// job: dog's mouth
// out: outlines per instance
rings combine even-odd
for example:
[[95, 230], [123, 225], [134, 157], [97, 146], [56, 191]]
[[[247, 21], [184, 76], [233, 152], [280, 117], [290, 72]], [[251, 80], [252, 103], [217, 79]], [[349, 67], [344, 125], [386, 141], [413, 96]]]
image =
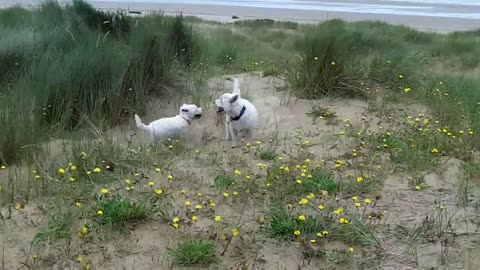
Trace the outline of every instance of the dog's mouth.
[[195, 114], [194, 117], [196, 119], [198, 119], [202, 117], [202, 114]]
[[217, 107], [217, 113], [219, 113], [224, 112], [224, 108], [222, 107]]

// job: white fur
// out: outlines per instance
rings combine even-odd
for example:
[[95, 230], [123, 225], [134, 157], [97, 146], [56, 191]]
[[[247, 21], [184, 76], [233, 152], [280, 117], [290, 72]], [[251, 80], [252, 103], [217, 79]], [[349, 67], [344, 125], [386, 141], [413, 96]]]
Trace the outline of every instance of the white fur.
[[166, 118], [162, 118], [152, 122], [148, 125], [145, 125], [141, 120], [139, 116], [135, 114], [135, 120], [137, 128], [147, 133], [149, 137], [151, 143], [156, 143], [165, 141], [165, 140], [181, 136], [188, 130], [193, 120], [201, 117], [203, 110], [199, 107], [193, 104], [183, 104], [179, 110], [179, 114], [173, 117]]
[[[226, 140], [228, 141], [233, 140], [232, 147], [237, 147], [241, 144], [242, 137], [250, 141], [253, 137], [254, 132], [257, 127], [258, 117], [258, 113], [254, 105], [248, 100], [241, 98], [241, 93], [238, 79], [234, 78], [234, 88], [232, 93], [226, 93], [216, 100], [215, 103], [219, 112], [224, 112], [226, 115], [226, 121], [225, 125], [226, 129]], [[240, 115], [241, 111], [244, 105], [246, 109], [242, 117], [236, 121], [230, 120]]]

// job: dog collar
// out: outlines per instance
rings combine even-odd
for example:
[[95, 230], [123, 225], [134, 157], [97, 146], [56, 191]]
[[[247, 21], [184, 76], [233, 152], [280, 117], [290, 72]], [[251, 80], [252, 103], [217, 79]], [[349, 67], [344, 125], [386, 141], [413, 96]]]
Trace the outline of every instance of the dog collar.
[[230, 120], [233, 121], [238, 121], [244, 114], [246, 110], [246, 108], [244, 105], [241, 110], [239, 115], [235, 117], [230, 117]]
[[182, 119], [183, 119], [190, 125], [191, 125], [191, 121], [188, 119], [182, 117]]

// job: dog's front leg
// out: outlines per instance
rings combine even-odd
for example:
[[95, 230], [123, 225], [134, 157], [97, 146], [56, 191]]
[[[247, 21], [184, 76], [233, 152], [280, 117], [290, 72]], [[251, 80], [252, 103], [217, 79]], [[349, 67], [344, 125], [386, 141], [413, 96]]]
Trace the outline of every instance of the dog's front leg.
[[225, 126], [226, 132], [226, 141], [231, 141], [232, 139], [232, 137], [231, 132], [232, 134], [231, 124], [229, 120], [227, 118], [226, 120]]

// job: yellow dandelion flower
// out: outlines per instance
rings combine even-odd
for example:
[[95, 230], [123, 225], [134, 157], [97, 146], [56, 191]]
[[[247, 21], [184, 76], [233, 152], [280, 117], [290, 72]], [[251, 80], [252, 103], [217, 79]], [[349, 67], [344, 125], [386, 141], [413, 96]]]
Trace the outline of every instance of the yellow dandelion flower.
[[337, 215], [339, 215], [343, 213], [344, 211], [344, 209], [340, 207], [340, 208], [337, 209], [333, 212]]
[[215, 222], [220, 222], [222, 220], [221, 216], [215, 216], [214, 219]]
[[196, 210], [201, 210], [202, 208], [202, 206], [198, 204], [195, 206]]
[[161, 195], [163, 192], [163, 190], [161, 189], [155, 189], [154, 192], [156, 195]]
[[105, 213], [101, 210], [98, 210], [97, 213], [98, 216], [101, 216]]
[[76, 202], [75, 204], [77, 208], [81, 208], [82, 206], [81, 202]]
[[172, 223], [179, 223], [180, 219], [178, 217], [174, 217], [172, 221], [174, 222]]
[[308, 203], [308, 199], [302, 198], [299, 202], [300, 205], [306, 205]]
[[349, 224], [349, 220], [346, 218], [340, 218], [339, 222], [342, 224]]
[[0, 170], [4, 170], [8, 168], [4, 165], [2, 165], [1, 167], [0, 165]]
[[179, 228], [179, 224], [177, 223], [173, 223], [172, 226], [173, 228], [178, 229]]
[[296, 182], [298, 184], [302, 184], [302, 181], [299, 179], [297, 179]]
[[159, 168], [155, 168], [155, 172], [160, 173], [161, 171], [161, 169]]
[[233, 228], [235, 229], [232, 229], [232, 235], [234, 236], [238, 236], [239, 234], [239, 230], [237, 228]]
[[234, 173], [236, 175], [241, 175], [241, 171], [239, 170], [235, 170]]
[[167, 176], [168, 180], [173, 180], [174, 179], [173, 175], [169, 175]]
[[191, 220], [194, 222], [198, 220], [198, 217], [195, 215], [191, 217]]
[[421, 190], [421, 186], [417, 185], [415, 187], [416, 190]]
[[315, 198], [315, 195], [313, 193], [309, 193], [311, 194], [307, 195], [307, 199], [310, 199], [311, 200]]
[[367, 205], [372, 203], [371, 199], [367, 198], [364, 200], [365, 204], [367, 204]]
[[102, 189], [101, 191], [101, 195], [102, 194], [104, 195], [108, 193], [108, 189]]
[[349, 247], [348, 250], [349, 253], [354, 253], [354, 251], [355, 251], [353, 247]]
[[295, 230], [294, 233], [295, 236], [300, 236], [301, 234], [302, 233], [298, 230]]
[[187, 191], [184, 189], [182, 189], [181, 192], [181, 194], [185, 195]]
[[399, 74], [398, 77], [399, 79], [403, 79], [405, 77], [401, 74]]
[[433, 148], [431, 151], [431, 153], [435, 154], [439, 153], [439, 150], [437, 148]]
[[307, 220], [305, 219], [307, 218], [303, 215], [299, 215], [298, 218], [298, 220], [303, 221]]
[[443, 205], [441, 205], [438, 207], [442, 210], [445, 209], [445, 205], [441, 204]]
[[364, 179], [363, 178], [362, 176], [358, 176], [356, 179], [356, 180], [358, 183], [362, 183]]
[[407, 93], [409, 93], [411, 90], [411, 88], [407, 87], [408, 88], [404, 88], [404, 92]]
[[233, 194], [233, 196], [238, 196], [238, 192], [236, 191], [234, 191]]
[[322, 231], [322, 233], [323, 236], [328, 236], [329, 234], [330, 233], [326, 230]]
[[332, 65], [330, 66], [335, 66], [336, 64], [335, 60], [334, 62], [333, 60], [330, 64]]
[[185, 201], [185, 206], [190, 207], [191, 206], [191, 202], [189, 201]]
[[150, 187], [152, 187], [156, 184], [152, 181], [150, 181], [149, 184]]
[[94, 168], [93, 172], [96, 173], [100, 173], [101, 171], [101, 169], [97, 167], [95, 168]]
[[353, 200], [354, 202], [358, 200], [358, 197], [357, 196], [353, 196], [352, 198], [352, 202]]
[[323, 208], [325, 208], [323, 204], [319, 204], [321, 205], [318, 205], [318, 209], [321, 211], [325, 209]]
[[210, 201], [209, 206], [213, 208], [217, 206], [216, 205], [213, 201]]
[[222, 194], [224, 198], [228, 198], [229, 197], [229, 193], [225, 192]]
[[84, 259], [83, 258], [80, 254], [79, 257], [78, 255], [76, 259], [78, 263], [82, 263]]
[[58, 170], [58, 174], [62, 175], [66, 173], [66, 170], [62, 168], [59, 168]]

